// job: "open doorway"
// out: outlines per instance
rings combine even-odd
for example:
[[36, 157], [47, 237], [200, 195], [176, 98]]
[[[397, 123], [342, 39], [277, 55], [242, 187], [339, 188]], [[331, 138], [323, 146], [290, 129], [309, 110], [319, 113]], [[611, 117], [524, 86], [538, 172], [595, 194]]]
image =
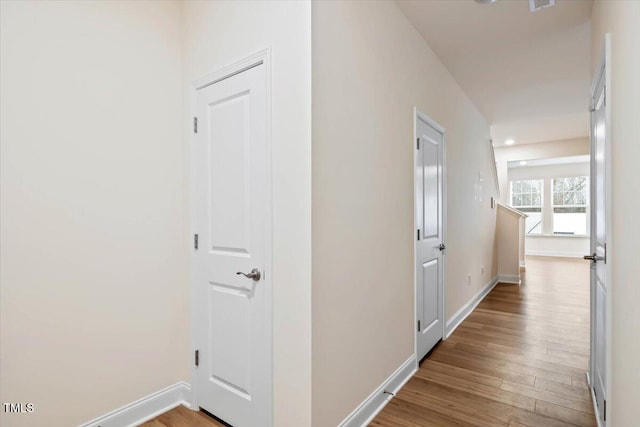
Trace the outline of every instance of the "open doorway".
[[579, 258], [589, 251], [590, 221], [590, 158], [588, 154], [537, 159], [524, 158], [507, 161], [509, 185], [507, 189], [509, 195], [508, 205], [526, 214], [524, 231], [525, 237], [525, 255], [532, 255]]

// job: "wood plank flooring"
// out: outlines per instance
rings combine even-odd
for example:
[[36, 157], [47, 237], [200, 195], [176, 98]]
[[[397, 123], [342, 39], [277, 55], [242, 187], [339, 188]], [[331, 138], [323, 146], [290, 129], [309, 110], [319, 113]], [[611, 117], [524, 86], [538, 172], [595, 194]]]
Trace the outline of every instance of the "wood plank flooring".
[[527, 257], [527, 267], [522, 286], [499, 284], [458, 328], [447, 341], [441, 342], [421, 364], [417, 373], [389, 403], [370, 425], [375, 426], [488, 426], [529, 427], [596, 426], [595, 419], [585, 375], [588, 366], [589, 348], [589, 264], [583, 260], [561, 258]]
[[180, 406], [160, 415], [153, 419], [140, 425], [140, 427], [225, 427], [225, 425], [217, 421], [203, 412], [199, 411], [193, 411], [183, 406]]

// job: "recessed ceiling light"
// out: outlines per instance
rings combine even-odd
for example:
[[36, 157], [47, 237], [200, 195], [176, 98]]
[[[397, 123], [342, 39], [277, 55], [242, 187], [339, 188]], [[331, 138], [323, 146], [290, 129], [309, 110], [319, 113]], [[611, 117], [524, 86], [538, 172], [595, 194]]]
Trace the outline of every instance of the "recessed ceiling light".
[[521, 161], [518, 163], [522, 166], [523, 166], [527, 165], [527, 161], [523, 161], [525, 160]]
[[516, 142], [512, 139], [509, 139], [505, 140], [505, 145], [512, 145]]
[[533, 12], [541, 10], [548, 7], [556, 5], [555, 4], [555, 0], [529, 0], [530, 7], [530, 11]]

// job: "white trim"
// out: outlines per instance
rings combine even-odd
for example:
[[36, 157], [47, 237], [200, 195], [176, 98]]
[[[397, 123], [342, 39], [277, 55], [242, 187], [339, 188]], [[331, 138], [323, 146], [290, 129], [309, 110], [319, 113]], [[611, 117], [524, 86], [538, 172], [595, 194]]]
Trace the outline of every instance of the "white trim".
[[[197, 136], [194, 132], [192, 120], [197, 115], [197, 90], [194, 82], [190, 90], [190, 112], [187, 123], [189, 131], [189, 140], [187, 148], [188, 152], [188, 163], [187, 168], [189, 175], [188, 191], [189, 231], [186, 241], [189, 258], [189, 271], [190, 275], [189, 280], [190, 304], [190, 336], [191, 354], [194, 355], [197, 348], [197, 332], [195, 326], [198, 322], [196, 307], [199, 302], [194, 288], [195, 266], [193, 252], [193, 237], [196, 232], [197, 215], [194, 206], [194, 202], [196, 194], [195, 183], [195, 172], [196, 156], [193, 147]], [[192, 408], [199, 408], [197, 373], [195, 363], [191, 363], [191, 380], [192, 390], [190, 403]]]
[[502, 199], [501, 198], [501, 192], [498, 174], [497, 167], [497, 163], [495, 155], [495, 148], [493, 142], [493, 141], [490, 137], [489, 141], [491, 156], [491, 158], [493, 166], [494, 177], [496, 190], [496, 200]]
[[411, 326], [412, 330], [414, 345], [414, 357], [417, 370], [418, 363], [417, 356], [418, 351], [417, 344], [417, 338], [416, 327], [418, 317], [417, 284], [417, 239], [413, 235], [418, 228], [418, 219], [416, 213], [416, 174], [415, 170], [417, 166], [417, 150], [415, 145], [417, 140], [417, 125], [418, 111], [416, 107], [414, 107], [413, 116], [413, 138], [411, 142], [413, 154], [413, 168], [412, 172], [413, 190], [413, 203], [412, 207], [414, 219], [414, 226], [412, 231], [413, 249], [413, 297], [414, 301], [413, 308], [413, 322]]
[[[442, 209], [442, 240], [446, 245], [447, 239], [447, 194], [448, 196], [447, 187], [447, 149], [445, 129], [441, 127], [442, 131], [443, 156], [442, 167], [442, 179], [443, 183], [442, 190], [443, 194], [442, 201], [443, 206]], [[443, 331], [443, 339], [445, 339], [446, 333], [446, 322], [445, 315], [446, 306], [445, 302], [446, 286], [446, 276], [447, 254], [446, 249], [443, 253], [442, 262], [443, 262], [442, 273], [443, 277], [440, 291], [442, 295], [441, 306], [443, 323], [442, 327]]]
[[[447, 151], [445, 128], [441, 126], [432, 119], [414, 107], [413, 122], [413, 139], [411, 142], [414, 155], [413, 170], [412, 174], [414, 174], [417, 164], [417, 151], [415, 147], [417, 136], [417, 119], [420, 119], [442, 134], [442, 242], [446, 244], [447, 232], [447, 159], [446, 153]], [[416, 360], [416, 369], [419, 361], [417, 358], [418, 352], [416, 326], [418, 309], [417, 304], [417, 240], [413, 238], [414, 245], [413, 250], [413, 276], [414, 290], [413, 294], [414, 300], [414, 310], [413, 323], [411, 326], [414, 339], [414, 357]], [[442, 312], [441, 316], [443, 320], [442, 331], [442, 337], [446, 340], [446, 323], [444, 320], [444, 316], [446, 296], [446, 249], [442, 257], [442, 279], [439, 290], [441, 296], [440, 307]], [[413, 184], [413, 192], [414, 198], [413, 209], [414, 223], [413, 234], [418, 228], [415, 203], [416, 185], [415, 175], [414, 175]]]
[[414, 108], [415, 115], [432, 127], [437, 131], [444, 135], [445, 133], [445, 128], [440, 125], [430, 117], [423, 113], [415, 107]]
[[250, 55], [231, 64], [218, 69], [195, 80], [192, 84], [192, 89], [195, 90], [201, 89], [233, 76], [249, 69], [265, 63], [269, 59], [270, 53], [269, 47]]
[[[605, 184], [606, 188], [605, 207], [605, 219], [607, 234], [607, 257], [608, 261], [605, 266], [607, 281], [607, 303], [606, 301], [607, 312], [605, 318], [607, 338], [605, 345], [606, 360], [605, 369], [606, 382], [605, 386], [606, 392], [605, 396], [609, 403], [609, 410], [604, 412], [605, 424], [611, 425], [611, 412], [612, 394], [611, 390], [612, 386], [611, 382], [612, 374], [612, 328], [613, 300], [611, 296], [611, 291], [614, 281], [613, 276], [612, 267], [615, 262], [615, 256], [613, 240], [612, 173], [612, 158], [611, 154], [612, 146], [612, 136], [613, 130], [611, 125], [612, 121], [611, 104], [612, 92], [611, 69], [612, 65], [611, 50], [611, 33], [605, 33], [605, 103], [606, 129], [605, 133], [606, 137], [605, 158]], [[606, 421], [607, 413], [610, 415], [608, 421]]]
[[528, 237], [535, 238], [559, 238], [566, 239], [564, 238], [583, 239], [589, 239], [590, 237], [589, 235], [583, 234], [564, 234], [542, 233], [532, 233], [530, 234], [526, 234], [526, 236], [524, 237], [530, 238]]
[[525, 256], [543, 256], [554, 257], [577, 258], [582, 258], [584, 254], [580, 252], [571, 252], [549, 251], [525, 251]]
[[496, 276], [490, 281], [451, 317], [446, 323], [446, 328], [445, 341], [455, 330], [473, 311], [477, 306], [490, 292], [498, 283], [504, 281], [499, 280], [499, 276]]
[[[196, 232], [196, 218], [194, 206], [195, 189], [194, 170], [191, 166], [195, 163], [193, 146], [197, 135], [193, 133], [191, 119], [197, 115], [197, 91], [205, 87], [262, 64], [265, 66], [266, 112], [266, 128], [267, 176], [266, 189], [268, 194], [265, 212], [266, 233], [265, 238], [265, 256], [264, 281], [266, 288], [267, 313], [268, 354], [270, 370], [268, 377], [268, 390], [272, 390], [268, 397], [269, 419], [265, 421], [265, 426], [272, 426], [274, 413], [273, 406], [273, 291], [272, 273], [273, 261], [273, 170], [272, 161], [273, 157], [272, 130], [272, 90], [271, 47], [266, 48], [199, 78], [193, 81], [190, 90], [190, 114], [188, 119], [189, 133], [189, 192], [190, 232], [187, 238], [187, 245], [190, 256], [190, 291], [191, 349], [193, 354], [198, 347], [196, 328], [199, 324], [195, 308], [198, 303], [193, 277], [195, 268], [192, 237]], [[191, 368], [192, 388], [190, 395], [190, 407], [195, 410], [199, 409], [196, 365], [192, 364]]]
[[591, 384], [589, 372], [587, 371], [586, 373], [587, 381], [589, 388], [591, 399], [591, 400], [594, 410], [597, 426], [598, 427], [604, 427], [600, 420], [602, 420], [601, 419], [595, 396], [594, 390]]
[[519, 275], [498, 275], [498, 283], [514, 284], [521, 285], [521, 279]]
[[79, 427], [133, 427], [152, 419], [157, 416], [180, 405], [190, 407], [189, 402], [191, 398], [191, 388], [189, 384], [185, 382], [180, 382], [163, 389], [92, 420], [80, 425]]
[[[412, 376], [418, 370], [415, 354], [408, 359], [392, 374], [370, 395], [351, 413], [339, 424], [339, 427], [360, 427], [367, 426], [384, 407]], [[393, 393], [393, 395], [385, 393], [385, 391]]]

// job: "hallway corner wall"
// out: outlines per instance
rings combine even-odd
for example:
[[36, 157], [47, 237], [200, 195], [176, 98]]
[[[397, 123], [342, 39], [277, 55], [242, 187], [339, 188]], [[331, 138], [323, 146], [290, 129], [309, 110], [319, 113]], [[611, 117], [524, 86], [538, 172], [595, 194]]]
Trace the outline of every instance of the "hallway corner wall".
[[448, 214], [445, 320], [449, 318], [497, 276], [497, 261], [494, 254], [496, 210], [491, 208], [491, 198], [496, 196], [487, 122], [475, 107], [394, 2], [314, 2], [312, 6], [313, 92], [312, 222], [313, 276], [312, 307], [313, 346], [312, 371], [313, 426], [338, 425], [414, 353], [414, 252], [413, 195], [414, 106], [445, 128], [447, 164]]

